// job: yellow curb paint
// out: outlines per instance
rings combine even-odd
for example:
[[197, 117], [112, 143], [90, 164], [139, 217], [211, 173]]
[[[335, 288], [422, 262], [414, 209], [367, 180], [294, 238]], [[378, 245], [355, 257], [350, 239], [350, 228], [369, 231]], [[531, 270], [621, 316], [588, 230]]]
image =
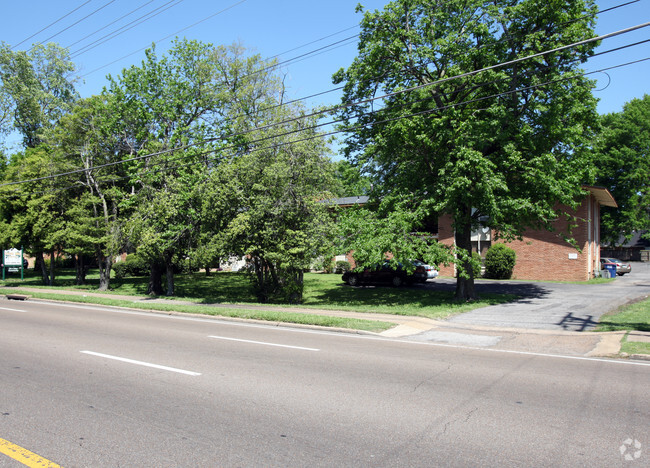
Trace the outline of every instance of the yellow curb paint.
[[1, 453], [31, 468], [63, 468], [56, 464], [32, 452], [10, 442], [0, 438], [0, 453]]

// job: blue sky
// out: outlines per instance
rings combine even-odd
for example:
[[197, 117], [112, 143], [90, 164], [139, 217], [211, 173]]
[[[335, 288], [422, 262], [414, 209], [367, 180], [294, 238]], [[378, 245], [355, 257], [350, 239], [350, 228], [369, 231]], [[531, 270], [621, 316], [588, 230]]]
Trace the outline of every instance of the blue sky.
[[[99, 93], [105, 84], [107, 74], [118, 75], [123, 68], [140, 63], [145, 48], [156, 42], [159, 50], [164, 51], [178, 31], [187, 28], [177, 35], [215, 44], [230, 44], [236, 41], [268, 58], [280, 54], [279, 60], [283, 61], [340, 41], [337, 45], [283, 67], [290, 93], [297, 98], [332, 89], [331, 76], [335, 71], [350, 64], [356, 53], [356, 38], [347, 39], [359, 32], [358, 23], [361, 16], [355, 12], [356, 0], [211, 0], [76, 0], [54, 1], [31, 0], [19, 2], [5, 0], [2, 5], [3, 17], [0, 40], [14, 46], [78, 7], [76, 11], [17, 47], [26, 50], [33, 42], [50, 40], [70, 48], [83, 81], [77, 88], [83, 97]], [[625, 102], [649, 92], [650, 60], [592, 76], [599, 81], [595, 95], [600, 99], [599, 113], [619, 112]], [[636, 3], [600, 15], [596, 33], [605, 34], [650, 21], [650, 0], [641, 0]], [[596, 70], [650, 57], [650, 42], [593, 59], [584, 66], [589, 71]], [[85, 52], [82, 47], [158, 8], [160, 14]], [[604, 41], [599, 50], [607, 50], [650, 38], [650, 26], [635, 32]], [[338, 101], [339, 93], [329, 93], [312, 100], [311, 104], [332, 104]], [[367, 9], [381, 9], [388, 0], [360, 0]], [[601, 10], [621, 4], [627, 0], [598, 0]], [[101, 31], [96, 31], [139, 7], [138, 11]]]

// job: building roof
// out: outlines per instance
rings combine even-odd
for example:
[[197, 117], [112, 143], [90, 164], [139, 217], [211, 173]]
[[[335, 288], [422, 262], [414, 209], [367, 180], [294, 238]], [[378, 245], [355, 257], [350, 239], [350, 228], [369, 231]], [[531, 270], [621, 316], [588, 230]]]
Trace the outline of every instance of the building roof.
[[347, 207], [357, 205], [364, 205], [368, 202], [369, 198], [368, 196], [353, 196], [351, 197], [345, 197], [328, 200], [328, 202], [342, 207]]
[[599, 203], [600, 205], [605, 206], [617, 208], [618, 206], [614, 198], [610, 192], [605, 187], [593, 186], [583, 186], [584, 189], [590, 192]]
[[618, 240], [614, 245], [607, 245], [610, 247], [631, 248], [642, 249], [646, 249], [650, 248], [650, 240], [643, 238], [644, 235], [649, 231], [641, 230], [639, 231], [634, 231], [628, 241], [626, 241], [625, 236], [621, 235]]

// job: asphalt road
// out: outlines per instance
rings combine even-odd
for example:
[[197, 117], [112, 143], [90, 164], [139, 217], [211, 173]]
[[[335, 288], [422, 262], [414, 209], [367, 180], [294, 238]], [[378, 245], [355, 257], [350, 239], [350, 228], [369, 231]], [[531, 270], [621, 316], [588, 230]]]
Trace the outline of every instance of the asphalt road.
[[[11, 302], [0, 306], [0, 439], [66, 467], [171, 466], [539, 466], [647, 466], [650, 459], [650, 363], [470, 349], [445, 345], [226, 322], [213, 319], [160, 315], [79, 305]], [[0, 451], [0, 466], [23, 466]]]

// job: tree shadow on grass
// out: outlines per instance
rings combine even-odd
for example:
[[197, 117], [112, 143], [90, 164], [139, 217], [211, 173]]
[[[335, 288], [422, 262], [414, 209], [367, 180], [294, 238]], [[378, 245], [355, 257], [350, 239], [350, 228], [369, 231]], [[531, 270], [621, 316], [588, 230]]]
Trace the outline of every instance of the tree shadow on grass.
[[600, 331], [620, 331], [633, 330], [646, 332], [650, 332], [650, 323], [646, 322], [617, 322], [608, 320], [607, 317], [603, 316], [598, 324]]
[[306, 305], [333, 308], [337, 307], [353, 309], [366, 312], [386, 312], [396, 315], [418, 315], [429, 316], [431, 311], [439, 309], [452, 313], [456, 310], [468, 310], [472, 304], [477, 306], [497, 305], [515, 300], [516, 296], [509, 294], [498, 294], [488, 293], [482, 294], [480, 300], [473, 303], [455, 300], [453, 288], [443, 288], [436, 290], [420, 284], [397, 288], [383, 285], [351, 287], [339, 281], [331, 287], [309, 292], [307, 298]]

